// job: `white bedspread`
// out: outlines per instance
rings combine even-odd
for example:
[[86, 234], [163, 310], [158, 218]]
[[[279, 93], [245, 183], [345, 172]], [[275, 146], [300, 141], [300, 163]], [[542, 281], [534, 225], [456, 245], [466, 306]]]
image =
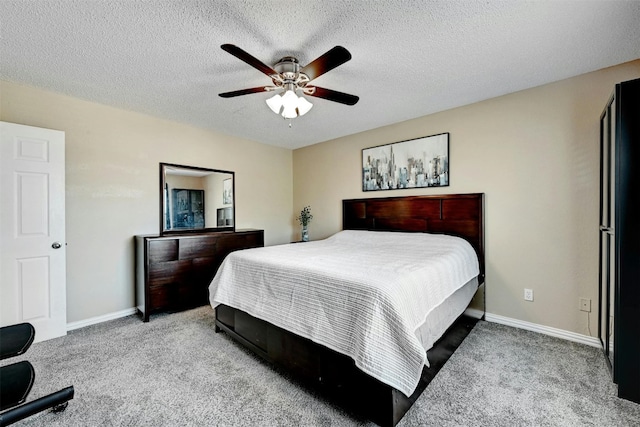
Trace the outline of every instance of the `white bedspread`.
[[429, 312], [439, 305], [452, 293], [479, 274], [478, 258], [470, 244], [461, 238], [437, 234], [357, 231], [349, 230], [340, 232], [324, 240], [244, 250], [231, 253], [224, 261], [209, 288], [211, 305], [226, 304], [351, 357], [361, 370], [409, 396], [417, 386], [424, 365], [428, 363], [425, 353], [434, 343], [424, 343], [429, 348], [423, 348], [414, 332], [424, 321]]

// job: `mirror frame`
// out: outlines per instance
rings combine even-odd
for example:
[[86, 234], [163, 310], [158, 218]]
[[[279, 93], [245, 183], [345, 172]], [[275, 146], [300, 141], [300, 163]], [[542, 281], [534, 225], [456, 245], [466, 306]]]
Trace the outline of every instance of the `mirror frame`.
[[[235, 203], [235, 172], [231, 171], [206, 168], [161, 162], [160, 165], [160, 214], [160, 236], [182, 234], [205, 233], [212, 232], [235, 231], [236, 218]], [[165, 208], [166, 202], [165, 197], [166, 175], [165, 171], [167, 167], [184, 169], [204, 172], [219, 173], [231, 175], [232, 181], [232, 205], [233, 225], [222, 227], [189, 228], [172, 230], [165, 230]]]

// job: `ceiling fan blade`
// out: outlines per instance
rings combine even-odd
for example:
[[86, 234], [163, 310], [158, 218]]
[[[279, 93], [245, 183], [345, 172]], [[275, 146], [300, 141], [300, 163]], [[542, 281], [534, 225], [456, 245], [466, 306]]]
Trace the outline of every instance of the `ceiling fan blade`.
[[240, 48], [232, 44], [224, 44], [220, 46], [224, 50], [229, 53], [265, 74], [269, 76], [278, 75], [279, 73], [259, 60]]
[[225, 98], [229, 98], [249, 94], [262, 92], [269, 91], [269, 88], [264, 86], [260, 86], [262, 87], [257, 87], [239, 90], [222, 93], [219, 94], [219, 96]]
[[323, 74], [350, 60], [352, 57], [348, 50], [341, 46], [336, 46], [304, 67], [300, 71], [308, 76], [309, 80], [313, 80]]
[[[349, 94], [333, 90], [319, 87], [316, 86], [312, 88], [306, 87], [304, 93], [307, 95], [325, 99], [336, 102], [348, 105], [355, 105], [359, 101], [359, 97], [354, 95]], [[316, 89], [312, 91], [306, 91], [309, 89]]]

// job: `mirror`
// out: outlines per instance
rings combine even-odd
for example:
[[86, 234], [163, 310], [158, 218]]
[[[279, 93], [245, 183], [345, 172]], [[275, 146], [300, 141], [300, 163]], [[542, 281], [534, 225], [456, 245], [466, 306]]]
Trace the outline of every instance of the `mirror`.
[[235, 216], [234, 199], [235, 192], [234, 181], [234, 172], [164, 163], [160, 163], [160, 203], [160, 226], [161, 234], [212, 231], [226, 231], [235, 229], [234, 220]]

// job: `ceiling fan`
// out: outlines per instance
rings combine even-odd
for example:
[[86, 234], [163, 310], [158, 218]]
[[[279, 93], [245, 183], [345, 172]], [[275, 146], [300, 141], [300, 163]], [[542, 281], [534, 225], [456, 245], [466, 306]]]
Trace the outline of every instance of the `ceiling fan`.
[[242, 49], [232, 44], [222, 44], [221, 48], [231, 54], [270, 77], [273, 85], [238, 90], [218, 94], [224, 98], [228, 98], [255, 93], [277, 91], [280, 92], [265, 101], [271, 110], [288, 120], [306, 114], [313, 105], [303, 97], [296, 95], [297, 90], [307, 95], [349, 105], [355, 105], [360, 97], [345, 93], [312, 85], [309, 85], [311, 81], [350, 60], [352, 55], [342, 46], [336, 46], [302, 68], [296, 58], [292, 56], [284, 56], [273, 68], [268, 66]]

